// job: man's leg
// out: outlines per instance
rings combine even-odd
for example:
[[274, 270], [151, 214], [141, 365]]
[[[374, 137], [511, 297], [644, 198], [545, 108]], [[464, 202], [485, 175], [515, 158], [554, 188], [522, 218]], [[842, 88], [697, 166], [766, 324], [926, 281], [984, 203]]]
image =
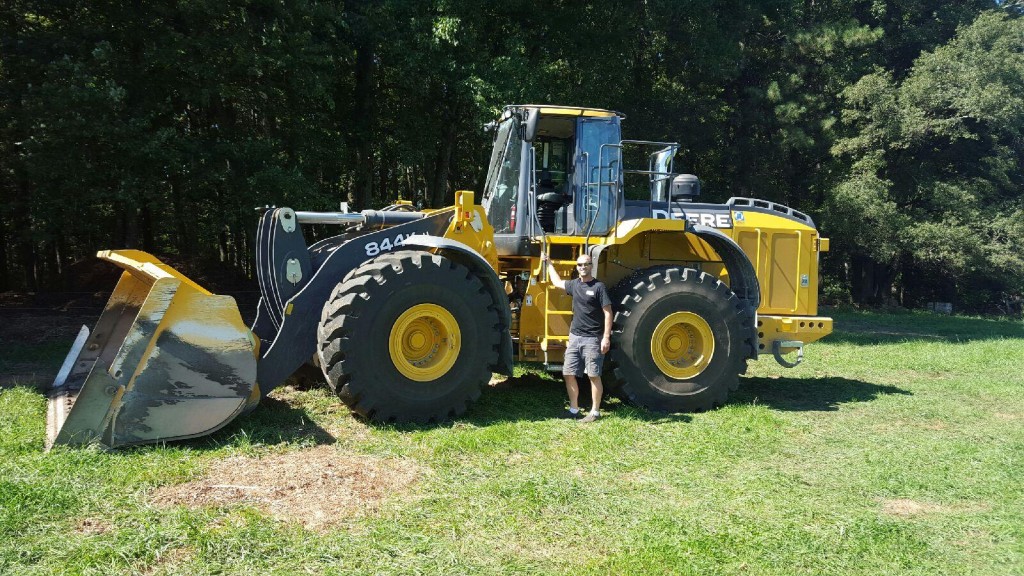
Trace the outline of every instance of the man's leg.
[[600, 405], [603, 392], [603, 386], [601, 376], [601, 372], [603, 361], [603, 356], [600, 352], [600, 342], [594, 339], [586, 344], [583, 348], [582, 353], [587, 374], [590, 380], [593, 403], [589, 415], [582, 420], [583, 423], [595, 421], [600, 415]]
[[578, 339], [571, 333], [565, 351], [563, 365], [563, 374], [570, 405], [570, 412], [574, 414], [578, 413], [578, 402], [579, 390], [576, 376], [575, 375], [581, 360], [581, 351], [578, 345]]
[[601, 376], [590, 376], [591, 388], [593, 403], [591, 409], [591, 413], [599, 413], [603, 392], [603, 388]]
[[567, 392], [569, 400], [570, 410], [574, 411], [578, 410], [578, 400], [579, 390], [576, 375], [564, 374]]

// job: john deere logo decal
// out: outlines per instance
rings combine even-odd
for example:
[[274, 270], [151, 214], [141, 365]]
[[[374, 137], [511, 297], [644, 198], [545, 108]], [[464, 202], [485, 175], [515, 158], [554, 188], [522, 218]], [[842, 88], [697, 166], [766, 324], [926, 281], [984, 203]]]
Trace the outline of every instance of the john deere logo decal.
[[692, 225], [701, 225], [716, 228], [732, 228], [733, 224], [729, 211], [694, 211], [688, 210], [685, 212], [674, 211], [670, 214], [667, 210], [656, 209], [652, 211], [653, 218], [680, 220], [684, 219], [689, 221]]

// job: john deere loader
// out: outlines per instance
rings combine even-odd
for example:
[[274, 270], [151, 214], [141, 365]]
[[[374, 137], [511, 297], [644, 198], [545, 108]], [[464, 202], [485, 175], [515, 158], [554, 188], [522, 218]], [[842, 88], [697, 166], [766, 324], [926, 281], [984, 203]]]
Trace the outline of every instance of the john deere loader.
[[[124, 271], [93, 331], [83, 327], [50, 392], [49, 444], [120, 446], [195, 437], [211, 433], [252, 408], [304, 364], [314, 363], [343, 402], [364, 419], [386, 422], [436, 422], [464, 414], [494, 372], [510, 374], [514, 361], [532, 361], [560, 372], [571, 316], [571, 300], [549, 282], [539, 256], [545, 252], [564, 279], [571, 276], [576, 257], [586, 252], [594, 259], [596, 276], [613, 289], [614, 329], [605, 382], [623, 400], [656, 411], [701, 411], [723, 404], [749, 361], [767, 353], [788, 367], [802, 361], [804, 345], [831, 333], [832, 320], [817, 315], [818, 256], [829, 247], [807, 214], [770, 201], [735, 197], [722, 204], [699, 203], [699, 179], [674, 172], [675, 143], [621, 139], [622, 113], [589, 108], [508, 105], [493, 126], [494, 140], [486, 184], [481, 192], [457, 191], [453, 207], [419, 212], [407, 203], [356, 213], [266, 209], [259, 218], [256, 260], [261, 297], [254, 325], [246, 327], [232, 298], [214, 295], [147, 253], [129, 250], [103, 251], [98, 255]], [[310, 244], [304, 238], [303, 225], [336, 225], [338, 235]]]

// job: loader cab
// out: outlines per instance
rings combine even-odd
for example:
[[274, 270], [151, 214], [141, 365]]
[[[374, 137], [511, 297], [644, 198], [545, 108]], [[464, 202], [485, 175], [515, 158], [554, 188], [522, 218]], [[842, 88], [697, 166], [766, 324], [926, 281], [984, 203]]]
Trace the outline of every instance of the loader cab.
[[531, 240], [545, 234], [580, 236], [601, 236], [609, 232], [622, 212], [620, 155], [618, 147], [621, 140], [621, 114], [605, 110], [549, 106], [510, 106], [505, 109], [495, 128], [494, 141], [482, 202], [495, 233], [495, 244], [500, 255], [527, 255], [531, 253]]

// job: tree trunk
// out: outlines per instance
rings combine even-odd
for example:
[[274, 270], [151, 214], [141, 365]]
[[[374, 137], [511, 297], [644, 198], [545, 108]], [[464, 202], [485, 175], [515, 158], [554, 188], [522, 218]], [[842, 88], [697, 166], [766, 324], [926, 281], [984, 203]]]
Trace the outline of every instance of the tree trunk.
[[32, 293], [38, 290], [38, 284], [36, 254], [35, 247], [30, 238], [26, 233], [18, 242], [19, 260], [20, 258], [24, 271], [24, 280], [25, 288]]
[[853, 255], [851, 259], [851, 286], [854, 302], [861, 304], [870, 304], [874, 305], [891, 304], [893, 283], [896, 276], [896, 267], [885, 263], [880, 263], [865, 255]]
[[139, 219], [139, 225], [141, 229], [142, 249], [147, 252], [153, 253], [155, 250], [152, 212], [148, 200], [143, 200], [143, 204], [140, 210]]
[[893, 285], [896, 278], [896, 274], [897, 270], [894, 266], [876, 262], [874, 275], [875, 279], [875, 290], [874, 303], [882, 305], [892, 305], [897, 304], [893, 297]]
[[225, 225], [220, 228], [218, 236], [218, 252], [219, 262], [224, 263], [229, 263], [229, 256], [230, 252], [228, 227]]
[[388, 186], [388, 179], [389, 168], [391, 161], [390, 156], [386, 158], [382, 150], [381, 158], [381, 162], [377, 167], [377, 194], [388, 204], [392, 203], [395, 199]]
[[63, 264], [65, 259], [68, 259], [72, 252], [68, 244], [68, 237], [60, 230], [58, 230], [54, 241], [56, 252], [56, 271], [59, 284], [59, 289], [63, 291], [74, 291], [73, 278], [63, 273]]
[[62, 279], [61, 274], [62, 267], [61, 262], [62, 253], [57, 238], [53, 238], [49, 244], [47, 252], [49, 256], [45, 272], [45, 281], [43, 287], [44, 290], [60, 289]]
[[192, 242], [187, 221], [185, 201], [182, 194], [181, 185], [177, 178], [173, 177], [169, 180], [172, 215], [175, 233], [177, 237], [175, 244], [181, 252], [182, 256], [188, 257], [192, 255]]
[[32, 238], [30, 223], [33, 215], [31, 211], [32, 201], [32, 189], [26, 177], [18, 169], [17, 184], [18, 192], [15, 198], [10, 199], [9, 213], [15, 217], [11, 233], [16, 255], [16, 262], [22, 266], [24, 282], [24, 288], [30, 291], [36, 291], [38, 287], [38, 282], [35, 247]]
[[4, 215], [0, 212], [0, 293], [10, 289], [10, 274], [7, 249], [8, 245], [8, 238], [6, 222]]
[[248, 247], [246, 241], [245, 229], [244, 225], [240, 222], [240, 218], [236, 216], [232, 229], [233, 245], [233, 265], [245, 275], [248, 277], [250, 259], [248, 253]]
[[430, 206], [434, 208], [442, 208], [451, 203], [453, 199], [448, 199], [448, 176], [458, 133], [457, 112], [457, 107], [451, 106], [448, 114], [444, 114], [445, 122], [434, 163], [434, 171], [428, 190]]
[[[373, 99], [375, 95], [374, 86], [374, 44], [370, 38], [363, 37], [357, 46], [355, 77], [355, 85], [353, 94], [352, 129], [350, 137], [354, 150], [354, 175], [352, 185], [349, 189], [348, 198], [350, 209], [357, 210], [367, 209], [372, 199], [373, 185]], [[364, 32], [363, 36], [368, 36], [370, 32]]]

